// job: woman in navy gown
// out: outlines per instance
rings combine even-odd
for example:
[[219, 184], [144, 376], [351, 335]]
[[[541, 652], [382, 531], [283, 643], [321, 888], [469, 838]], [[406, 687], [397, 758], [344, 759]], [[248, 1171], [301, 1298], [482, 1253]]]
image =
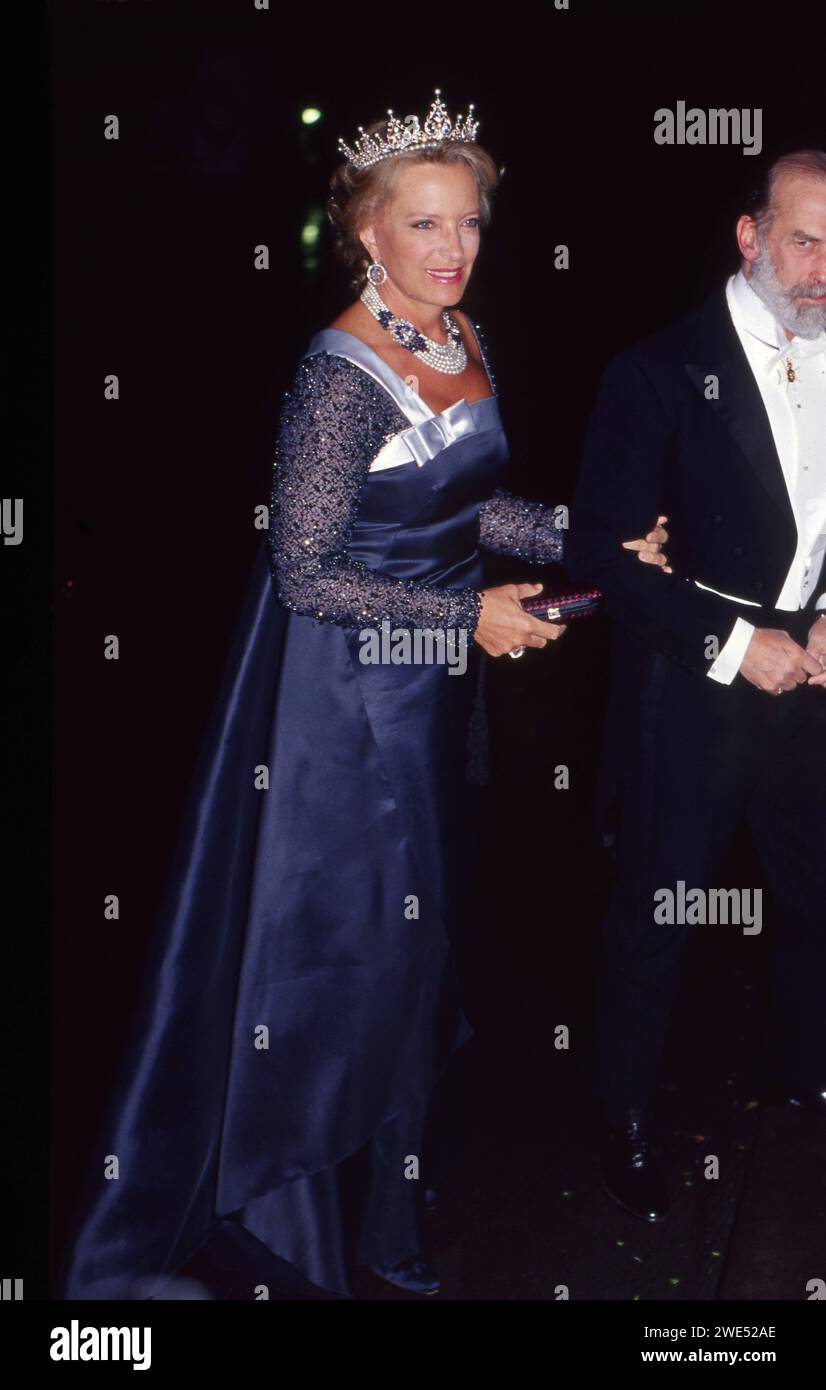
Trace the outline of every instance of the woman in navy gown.
[[[562, 630], [527, 616], [517, 600], [541, 588], [529, 583], [482, 590], [481, 548], [533, 562], [560, 561], [563, 533], [553, 509], [512, 496], [501, 487], [509, 455], [493, 380], [479, 330], [455, 306], [465, 292], [498, 176], [469, 116], [452, 126], [437, 93], [424, 123], [374, 122], [336, 172], [328, 205], [340, 252], [361, 294], [339, 318], [312, 338], [284, 397], [277, 443], [269, 539], [257, 556], [218, 698], [193, 782], [118, 1090], [92, 1157], [85, 1198], [61, 1284], [65, 1298], [157, 1296], [217, 1230], [244, 1232], [321, 1289], [347, 1297], [354, 1263], [414, 1293], [439, 1289], [421, 1239], [422, 1143], [429, 1093], [452, 1053], [471, 1035], [457, 997], [447, 933], [472, 864], [464, 803], [470, 730], [478, 728], [480, 651], [496, 656], [557, 638]], [[364, 1177], [356, 1210], [344, 1210], [340, 1188], [344, 1160], [360, 1155]], [[427, 660], [403, 661], [405, 639], [436, 633]], [[658, 530], [634, 545], [643, 560], [663, 563]]]

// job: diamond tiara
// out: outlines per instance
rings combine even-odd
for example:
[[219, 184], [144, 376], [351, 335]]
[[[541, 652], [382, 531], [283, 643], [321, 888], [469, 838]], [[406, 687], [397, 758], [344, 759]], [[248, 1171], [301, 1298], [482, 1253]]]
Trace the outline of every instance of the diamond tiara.
[[471, 115], [475, 105], [470, 102], [466, 116], [458, 116], [455, 123], [451, 123], [440, 95], [440, 88], [435, 88], [435, 98], [422, 125], [417, 115], [407, 116], [402, 122], [389, 107], [385, 134], [365, 135], [363, 126], [357, 127], [361, 133], [352, 150], [339, 136], [338, 148], [355, 168], [366, 168], [383, 159], [410, 149], [431, 148], [445, 141], [458, 142], [474, 141], [480, 122]]

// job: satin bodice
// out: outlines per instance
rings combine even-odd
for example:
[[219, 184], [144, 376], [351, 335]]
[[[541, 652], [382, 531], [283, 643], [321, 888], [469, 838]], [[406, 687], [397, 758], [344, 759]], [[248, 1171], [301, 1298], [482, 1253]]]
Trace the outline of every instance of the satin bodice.
[[457, 587], [481, 582], [478, 521], [480, 508], [500, 484], [508, 463], [508, 448], [495, 393], [470, 403], [462, 398], [437, 415], [372, 348], [348, 332], [327, 328], [314, 335], [304, 356], [322, 351], [345, 356], [371, 375], [389, 394], [410, 423], [379, 451], [368, 470], [348, 550], [351, 557], [399, 578], [426, 579]]

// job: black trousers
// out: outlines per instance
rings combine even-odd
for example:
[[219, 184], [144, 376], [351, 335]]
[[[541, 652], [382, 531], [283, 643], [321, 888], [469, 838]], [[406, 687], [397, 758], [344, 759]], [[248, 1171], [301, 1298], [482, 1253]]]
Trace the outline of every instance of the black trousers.
[[744, 958], [757, 938], [730, 921], [692, 925], [664, 922], [666, 900], [658, 890], [729, 888], [750, 888], [753, 908], [755, 884], [721, 884], [716, 876], [734, 834], [743, 819], [749, 824], [778, 914], [771, 973], [772, 997], [764, 1057], [765, 1079], [790, 1088], [826, 1086], [826, 688], [803, 686], [779, 696], [760, 693], [738, 674], [730, 687], [686, 672], [657, 653], [648, 659], [625, 764], [622, 818], [618, 847], [618, 880], [604, 926], [598, 1032], [598, 1070], [605, 1120], [614, 1125], [629, 1107], [649, 1105], [657, 1080], [669, 1018], [687, 942], [692, 932], [736, 933]]

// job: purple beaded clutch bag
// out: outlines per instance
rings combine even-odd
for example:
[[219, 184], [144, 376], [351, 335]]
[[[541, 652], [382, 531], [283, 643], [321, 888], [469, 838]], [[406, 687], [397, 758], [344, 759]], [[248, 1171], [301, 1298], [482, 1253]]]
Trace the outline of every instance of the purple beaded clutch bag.
[[584, 591], [572, 592], [554, 596], [540, 595], [520, 601], [521, 605], [526, 612], [541, 621], [556, 622], [567, 622], [576, 618], [590, 616], [598, 612], [603, 594], [598, 588]]

